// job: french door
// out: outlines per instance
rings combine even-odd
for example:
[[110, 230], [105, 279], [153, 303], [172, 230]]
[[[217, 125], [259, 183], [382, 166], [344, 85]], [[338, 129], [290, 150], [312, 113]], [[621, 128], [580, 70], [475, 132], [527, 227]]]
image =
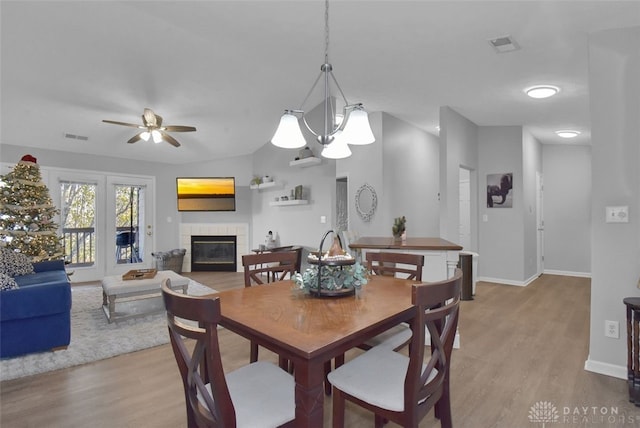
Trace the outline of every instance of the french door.
[[154, 179], [150, 177], [122, 176], [99, 174], [88, 172], [57, 171], [50, 171], [50, 189], [57, 184], [59, 191], [52, 191], [51, 196], [57, 206], [61, 207], [60, 225], [65, 251], [65, 261], [73, 282], [97, 281], [107, 275], [118, 275], [132, 269], [152, 267], [154, 203]]
[[108, 176], [106, 182], [107, 217], [106, 222], [106, 255], [105, 253], [107, 275], [121, 274], [133, 269], [152, 267], [153, 229], [153, 180], [149, 178], [114, 176]]

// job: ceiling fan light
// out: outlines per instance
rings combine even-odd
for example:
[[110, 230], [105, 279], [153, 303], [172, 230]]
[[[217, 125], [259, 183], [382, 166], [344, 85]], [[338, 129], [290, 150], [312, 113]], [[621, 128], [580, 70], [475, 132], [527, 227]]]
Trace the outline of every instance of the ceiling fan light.
[[352, 153], [346, 141], [343, 137], [342, 131], [337, 131], [334, 136], [334, 140], [329, 144], [325, 145], [321, 153], [321, 156], [326, 158], [333, 159], [343, 159], [349, 157]]
[[150, 137], [151, 137], [151, 133], [147, 131], [143, 131], [145, 132], [140, 133], [140, 138], [145, 141], [149, 141]]
[[151, 133], [154, 143], [159, 143], [163, 141], [162, 136], [162, 134], [157, 130], [152, 130]]
[[302, 133], [297, 117], [288, 110], [282, 116], [278, 127], [271, 141], [276, 147], [291, 149], [301, 148], [306, 146], [306, 141]]
[[368, 118], [367, 112], [361, 108], [356, 108], [348, 115], [342, 137], [346, 143], [354, 145], [365, 145], [373, 143], [375, 140]]

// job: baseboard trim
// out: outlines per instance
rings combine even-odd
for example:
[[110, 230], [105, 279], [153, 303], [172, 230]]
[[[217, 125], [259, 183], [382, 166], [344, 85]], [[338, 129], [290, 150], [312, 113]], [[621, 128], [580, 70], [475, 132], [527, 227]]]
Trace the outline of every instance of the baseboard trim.
[[579, 272], [567, 271], [553, 270], [549, 270], [545, 269], [544, 274], [554, 275], [578, 277], [591, 278], [591, 273], [587, 272]]
[[477, 280], [478, 281], [488, 282], [502, 284], [506, 285], [521, 286], [523, 287], [529, 284], [522, 281], [516, 281], [497, 278], [485, 277], [478, 277]]
[[620, 366], [602, 362], [593, 360], [589, 358], [585, 361], [584, 368], [585, 370], [599, 374], [605, 375], [617, 378], [627, 380], [627, 368], [624, 366]]

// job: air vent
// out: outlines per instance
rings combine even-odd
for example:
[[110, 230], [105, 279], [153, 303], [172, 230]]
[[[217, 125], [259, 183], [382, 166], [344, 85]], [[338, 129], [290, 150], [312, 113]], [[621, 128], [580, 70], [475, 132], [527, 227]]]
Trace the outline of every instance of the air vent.
[[521, 49], [517, 43], [511, 36], [507, 35], [508, 36], [504, 36], [488, 40], [489, 43], [497, 53], [503, 53], [515, 51]]
[[78, 135], [68, 133], [64, 133], [64, 138], [73, 139], [84, 141], [87, 141], [89, 138], [90, 137]]

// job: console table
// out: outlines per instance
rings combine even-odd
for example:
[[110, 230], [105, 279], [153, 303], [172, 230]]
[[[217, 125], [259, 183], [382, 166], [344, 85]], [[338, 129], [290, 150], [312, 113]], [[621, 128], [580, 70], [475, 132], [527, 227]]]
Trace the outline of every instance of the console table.
[[437, 237], [408, 237], [404, 240], [398, 240], [392, 237], [362, 237], [349, 244], [350, 248], [361, 253], [362, 261], [366, 256], [366, 252], [371, 251], [389, 251], [421, 254], [425, 256], [425, 262], [423, 270], [423, 281], [438, 281], [452, 277], [459, 260], [459, 252], [463, 248], [459, 245]]

